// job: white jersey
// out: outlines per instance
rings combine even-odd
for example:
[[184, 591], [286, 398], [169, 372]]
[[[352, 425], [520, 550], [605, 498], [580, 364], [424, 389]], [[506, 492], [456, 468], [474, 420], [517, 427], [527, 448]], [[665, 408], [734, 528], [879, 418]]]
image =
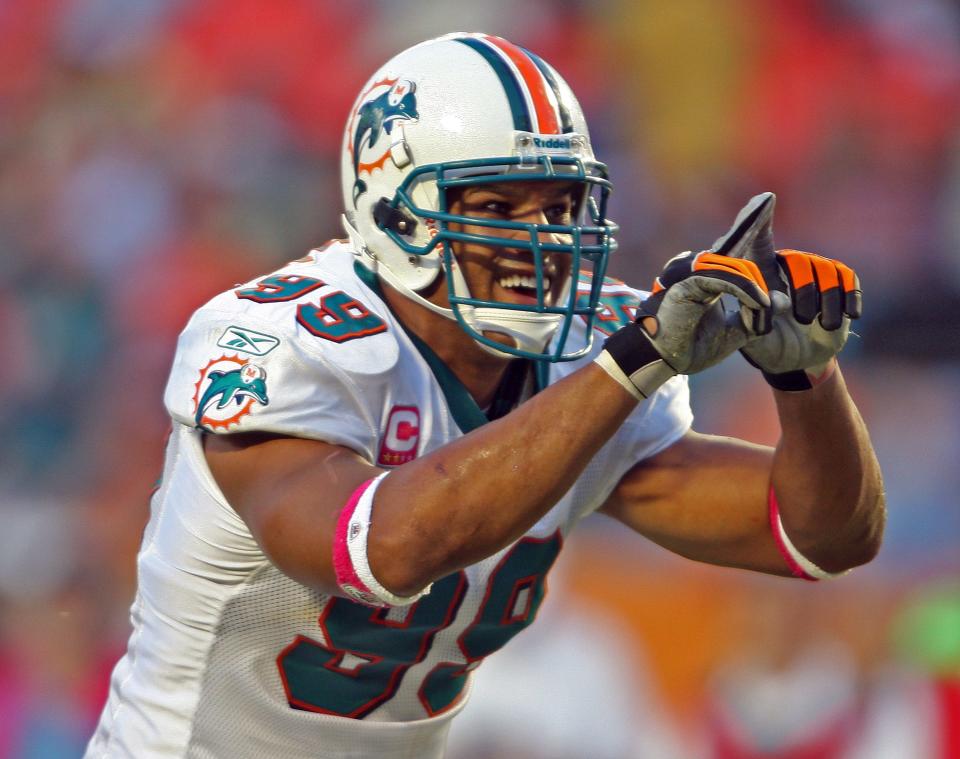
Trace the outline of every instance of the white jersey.
[[[353, 449], [374, 466], [398, 467], [459, 437], [487, 420], [465, 389], [422, 343], [411, 338], [379, 297], [377, 283], [355, 265], [351, 249], [337, 241], [272, 274], [219, 295], [195, 313], [181, 336], [164, 400], [173, 422], [161, 487], [156, 492], [138, 560], [139, 588], [131, 613], [133, 630], [127, 651], [113, 673], [109, 697], [86, 757], [304, 759], [370, 757], [427, 759], [442, 756], [449, 721], [466, 703], [472, 669], [533, 621], [545, 591], [545, 577], [573, 524], [602, 504], [625, 472], [636, 462], [665, 448], [682, 435], [692, 422], [685, 377], [674, 378], [638, 408], [610, 441], [598, 452], [566, 495], [517, 542], [483, 561], [435, 582], [430, 593], [411, 606], [380, 610], [312, 590], [286, 577], [271, 563], [213, 480], [202, 453], [201, 435], [255, 430], [327, 441]], [[636, 305], [638, 294], [615, 282], [606, 287], [601, 326], [621, 324]], [[551, 364], [546, 382], [556, 381], [589, 361], [600, 349], [601, 338], [581, 361]], [[568, 339], [584, 342], [586, 327], [579, 320]]]

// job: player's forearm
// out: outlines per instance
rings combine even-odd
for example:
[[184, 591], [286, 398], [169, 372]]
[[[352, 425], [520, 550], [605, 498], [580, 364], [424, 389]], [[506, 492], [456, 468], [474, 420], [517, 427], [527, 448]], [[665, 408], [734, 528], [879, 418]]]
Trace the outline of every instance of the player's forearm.
[[510, 414], [391, 472], [377, 491], [369, 545], [371, 567], [386, 588], [405, 594], [453, 571], [487, 557], [519, 538], [564, 495], [596, 452], [605, 443], [634, 408], [636, 402], [602, 370], [592, 364], [539, 393]]
[[774, 391], [783, 434], [774, 457], [772, 482], [779, 504], [785, 530], [796, 547], [813, 562], [827, 571], [840, 571], [871, 560], [879, 549], [885, 521], [885, 503], [881, 473], [865, 426], [838, 370], [819, 386], [803, 392]]

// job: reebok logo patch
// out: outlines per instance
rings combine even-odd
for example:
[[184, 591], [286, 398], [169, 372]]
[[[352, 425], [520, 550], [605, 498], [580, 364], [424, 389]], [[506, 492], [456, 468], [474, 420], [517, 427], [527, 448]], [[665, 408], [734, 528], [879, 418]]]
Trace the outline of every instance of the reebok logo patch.
[[218, 346], [258, 356], [264, 356], [281, 343], [279, 339], [271, 335], [236, 326], [230, 326], [221, 336], [217, 342]]

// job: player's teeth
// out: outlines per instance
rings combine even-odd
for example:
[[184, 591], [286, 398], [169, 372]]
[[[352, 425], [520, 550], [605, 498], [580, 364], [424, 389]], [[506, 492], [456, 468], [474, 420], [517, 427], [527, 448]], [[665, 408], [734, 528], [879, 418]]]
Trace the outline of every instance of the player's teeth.
[[507, 289], [520, 287], [530, 289], [536, 289], [536, 281], [535, 277], [516, 275], [511, 275], [500, 279], [498, 283], [501, 287]]

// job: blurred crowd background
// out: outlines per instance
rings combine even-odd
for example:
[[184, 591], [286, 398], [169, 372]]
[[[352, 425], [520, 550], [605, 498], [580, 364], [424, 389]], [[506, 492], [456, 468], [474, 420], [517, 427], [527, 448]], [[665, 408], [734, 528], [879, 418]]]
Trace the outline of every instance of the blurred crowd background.
[[[340, 235], [338, 155], [347, 110], [366, 77], [387, 57], [417, 40], [461, 28], [502, 34], [544, 56], [569, 80], [588, 114], [597, 154], [609, 163], [616, 190], [612, 214], [624, 227], [613, 274], [647, 286], [666, 258], [680, 250], [709, 246], [750, 196], [767, 188], [779, 194], [775, 236], [781, 245], [825, 253], [855, 266], [864, 286], [866, 311], [843, 356], [844, 373], [870, 427], [886, 476], [890, 515], [887, 541], [877, 561], [834, 583], [815, 585], [693, 565], [625, 534], [602, 517], [591, 517], [569, 543], [537, 625], [479, 669], [473, 705], [455, 722], [450, 759], [623, 759], [957, 759], [960, 755], [960, 115], [960, 6], [953, 0], [490, 0], [481, 2], [393, 0], [8, 0], [0, 3], [0, 346], [0, 649], [0, 758], [69, 759], [80, 755], [105, 695], [110, 669], [124, 647], [135, 582], [135, 556], [168, 426], [160, 400], [177, 334], [193, 309], [210, 296]], [[693, 380], [697, 428], [773, 444], [777, 426], [769, 394], [755, 372], [735, 358]]]

